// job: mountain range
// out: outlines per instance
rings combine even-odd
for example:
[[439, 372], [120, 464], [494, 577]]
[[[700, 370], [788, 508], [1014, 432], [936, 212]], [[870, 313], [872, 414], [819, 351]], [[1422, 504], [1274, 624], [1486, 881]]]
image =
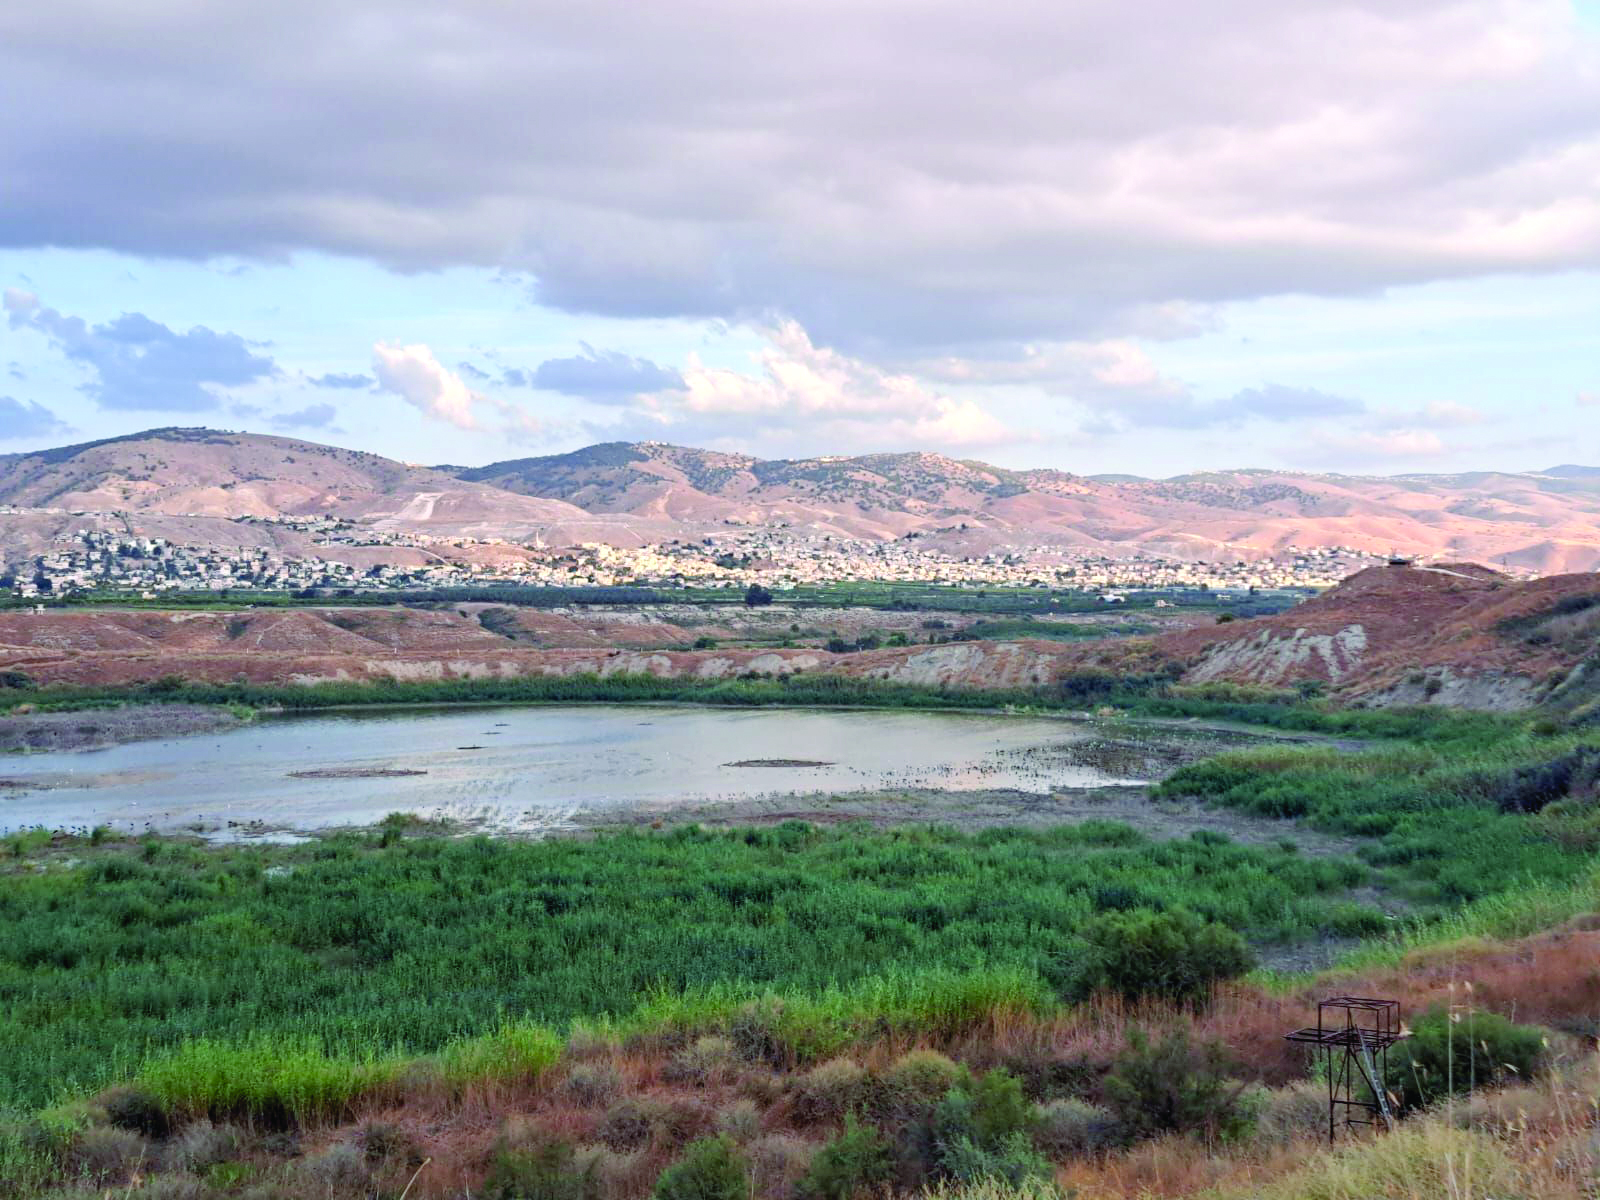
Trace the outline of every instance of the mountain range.
[[146, 528], [180, 523], [187, 536], [237, 540], [238, 518], [331, 515], [386, 531], [569, 544], [588, 541], [626, 546], [738, 527], [789, 528], [799, 532], [879, 539], [916, 535], [957, 554], [1039, 544], [1121, 553], [1137, 550], [1192, 559], [1247, 558], [1321, 546], [1491, 561], [1543, 573], [1600, 569], [1600, 468], [1565, 465], [1542, 471], [1375, 477], [1260, 470], [1206, 472], [1162, 479], [1009, 469], [925, 452], [779, 460], [655, 443], [605, 443], [564, 454], [517, 459], [477, 467], [412, 465], [368, 453], [275, 436], [176, 427], [0, 458], [0, 503], [25, 511], [0, 518], [17, 532], [29, 518], [46, 529], [45, 510], [123, 514]]

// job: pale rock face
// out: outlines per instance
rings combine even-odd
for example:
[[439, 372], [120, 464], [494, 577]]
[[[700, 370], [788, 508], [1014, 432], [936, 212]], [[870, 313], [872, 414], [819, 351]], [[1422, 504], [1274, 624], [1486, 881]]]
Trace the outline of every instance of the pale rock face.
[[1312, 634], [1301, 628], [1286, 637], [1265, 629], [1259, 635], [1219, 644], [1208, 651], [1202, 660], [1187, 673], [1191, 682], [1206, 682], [1224, 678], [1247, 678], [1256, 683], [1272, 685], [1305, 675], [1304, 666], [1318, 660], [1323, 672], [1331, 682], [1336, 682], [1360, 666], [1367, 644], [1366, 630], [1359, 624], [1351, 624], [1331, 634]]

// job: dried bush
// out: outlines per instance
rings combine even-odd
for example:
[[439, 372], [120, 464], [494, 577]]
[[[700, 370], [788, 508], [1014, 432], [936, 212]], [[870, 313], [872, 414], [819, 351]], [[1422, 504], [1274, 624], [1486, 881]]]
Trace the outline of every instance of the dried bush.
[[950, 1090], [965, 1078], [965, 1070], [943, 1054], [929, 1050], [917, 1050], [905, 1054], [873, 1081], [869, 1103], [873, 1116], [886, 1123], [902, 1123], [929, 1113]]
[[779, 1133], [761, 1137], [751, 1144], [749, 1151], [755, 1193], [764, 1196], [788, 1196], [794, 1192], [800, 1180], [804, 1177], [817, 1150], [817, 1145], [791, 1134]]
[[357, 1142], [362, 1150], [364, 1160], [372, 1169], [393, 1164], [415, 1168], [425, 1160], [426, 1156], [414, 1138], [401, 1127], [389, 1122], [368, 1122], [357, 1132]]
[[1305, 1080], [1277, 1089], [1252, 1089], [1244, 1098], [1244, 1103], [1256, 1111], [1256, 1137], [1270, 1144], [1283, 1145], [1305, 1135], [1326, 1136], [1328, 1128], [1328, 1100], [1326, 1084]]
[[742, 1099], [734, 1101], [718, 1115], [718, 1130], [732, 1137], [737, 1141], [743, 1143], [753, 1140], [759, 1133], [761, 1121], [761, 1111], [755, 1102], [749, 1099]]
[[68, 1156], [68, 1166], [73, 1172], [102, 1186], [124, 1183], [147, 1158], [147, 1145], [140, 1136], [128, 1130], [109, 1126], [92, 1126], [81, 1131], [74, 1137]]
[[794, 1110], [798, 1120], [811, 1123], [836, 1121], [863, 1105], [868, 1095], [868, 1074], [861, 1066], [849, 1059], [837, 1058], [814, 1067], [796, 1080], [793, 1086]]
[[558, 1094], [567, 1101], [582, 1106], [591, 1106], [610, 1103], [621, 1092], [624, 1080], [616, 1067], [610, 1063], [580, 1063], [572, 1068], [557, 1090]]
[[721, 1081], [730, 1076], [737, 1063], [737, 1056], [734, 1045], [729, 1039], [718, 1036], [704, 1036], [672, 1056], [662, 1071], [662, 1078], [670, 1082], [703, 1086]]
[[372, 1183], [360, 1148], [348, 1143], [339, 1143], [318, 1154], [305, 1157], [295, 1164], [295, 1174], [303, 1181], [301, 1186], [306, 1194], [329, 1196], [364, 1195]]
[[612, 1106], [603, 1117], [597, 1130], [597, 1136], [609, 1148], [616, 1151], [629, 1151], [643, 1147], [650, 1139], [655, 1126], [660, 1119], [663, 1106], [656, 1102], [640, 1099], [626, 1099]]
[[245, 1146], [245, 1136], [237, 1127], [227, 1124], [216, 1125], [203, 1118], [189, 1124], [165, 1146], [164, 1161], [169, 1169], [199, 1173], [218, 1163], [233, 1160], [241, 1154]]
[[1055, 1161], [1092, 1155], [1114, 1148], [1122, 1142], [1121, 1128], [1115, 1117], [1106, 1109], [1077, 1099], [1068, 1098], [1049, 1102], [1039, 1110], [1033, 1129], [1033, 1141], [1040, 1151]]

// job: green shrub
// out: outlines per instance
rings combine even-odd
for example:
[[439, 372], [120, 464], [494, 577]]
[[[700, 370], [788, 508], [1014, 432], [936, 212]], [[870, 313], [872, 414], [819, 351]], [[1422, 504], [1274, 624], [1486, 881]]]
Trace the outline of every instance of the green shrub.
[[570, 1102], [583, 1106], [591, 1106], [610, 1102], [621, 1092], [623, 1085], [622, 1076], [614, 1065], [602, 1062], [598, 1063], [580, 1063], [573, 1066], [558, 1088], [559, 1094]]
[[1049, 1174], [1048, 1164], [1039, 1156], [1029, 1138], [1037, 1113], [1024, 1095], [1020, 1081], [1002, 1069], [995, 1069], [972, 1081], [951, 1089], [940, 1103], [934, 1115], [932, 1147], [939, 1172], [965, 1182], [991, 1178], [1016, 1184], [1024, 1179]]
[[576, 1164], [572, 1144], [561, 1140], [551, 1140], [526, 1149], [503, 1145], [497, 1150], [484, 1185], [484, 1194], [492, 1200], [594, 1200], [598, 1192], [593, 1162], [584, 1170]]
[[1241, 1101], [1246, 1086], [1233, 1078], [1234, 1062], [1220, 1042], [1193, 1044], [1186, 1026], [1173, 1029], [1158, 1043], [1152, 1043], [1142, 1029], [1130, 1030], [1128, 1043], [1103, 1083], [1108, 1107], [1124, 1128], [1136, 1136], [1153, 1136], [1168, 1132], [1199, 1134], [1211, 1140], [1233, 1140], [1248, 1132], [1252, 1116]]
[[962, 1137], [941, 1148], [941, 1169], [949, 1178], [962, 1183], [975, 1183], [987, 1180], [1001, 1182], [1014, 1187], [1029, 1179], [1050, 1179], [1053, 1173], [1052, 1165], [1043, 1158], [1025, 1134], [1016, 1132], [987, 1147]]
[[681, 1159], [662, 1173], [653, 1192], [657, 1200], [749, 1200], [748, 1162], [728, 1135], [691, 1142]]
[[875, 1128], [857, 1123], [853, 1115], [846, 1119], [845, 1131], [817, 1151], [796, 1190], [802, 1200], [851, 1200], [859, 1191], [885, 1186], [893, 1177], [893, 1165], [889, 1143]]
[[1245, 941], [1232, 930], [1216, 922], [1206, 922], [1186, 911], [1161, 912], [1139, 911], [1104, 913], [1087, 924], [1083, 933], [1091, 948], [1091, 959], [1085, 980], [1091, 989], [1107, 989], [1130, 999], [1148, 996], [1193, 1003], [1205, 1001], [1214, 983], [1243, 974], [1253, 966], [1253, 957]]
[[171, 1131], [171, 1119], [164, 1105], [155, 1097], [146, 1091], [137, 1088], [125, 1087], [111, 1090], [103, 1095], [99, 1101], [111, 1125], [154, 1139], [165, 1139]]
[[941, 1102], [934, 1116], [936, 1136], [941, 1143], [965, 1139], [985, 1148], [995, 1148], [1014, 1134], [1025, 1134], [1030, 1131], [1035, 1117], [1035, 1108], [1025, 1097], [1020, 1081], [1003, 1069], [993, 1069], [966, 1085], [952, 1088]]
[[1529, 1080], [1542, 1066], [1548, 1048], [1544, 1032], [1536, 1026], [1518, 1025], [1496, 1014], [1478, 1011], [1453, 1014], [1436, 1008], [1416, 1021], [1411, 1036], [1390, 1050], [1387, 1083], [1405, 1107], [1416, 1107], [1483, 1086], [1500, 1083], [1510, 1075]]

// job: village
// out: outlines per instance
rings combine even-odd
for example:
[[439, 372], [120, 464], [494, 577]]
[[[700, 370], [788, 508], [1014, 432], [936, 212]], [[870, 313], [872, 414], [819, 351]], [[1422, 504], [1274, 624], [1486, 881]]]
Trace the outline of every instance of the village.
[[[301, 591], [309, 589], [396, 590], [474, 586], [625, 586], [743, 588], [754, 582], [773, 589], [856, 582], [895, 582], [957, 586], [1050, 588], [1105, 593], [1114, 600], [1117, 589], [1187, 588], [1221, 590], [1324, 588], [1382, 558], [1347, 546], [1312, 548], [1270, 558], [1191, 561], [1150, 553], [1111, 554], [1051, 546], [1011, 546], [968, 557], [935, 547], [915, 535], [887, 541], [802, 533], [791, 529], [724, 532], [633, 548], [594, 543], [558, 548], [499, 541], [383, 531], [330, 517], [245, 520], [311, 536], [313, 553], [287, 554], [275, 549], [184, 545], [165, 538], [80, 529], [30, 559], [11, 562], [0, 573], [0, 586], [25, 599], [103, 592], [144, 595], [231, 589]], [[421, 551], [429, 561], [418, 564], [416, 553], [388, 555], [410, 562], [371, 562], [385, 551]]]

